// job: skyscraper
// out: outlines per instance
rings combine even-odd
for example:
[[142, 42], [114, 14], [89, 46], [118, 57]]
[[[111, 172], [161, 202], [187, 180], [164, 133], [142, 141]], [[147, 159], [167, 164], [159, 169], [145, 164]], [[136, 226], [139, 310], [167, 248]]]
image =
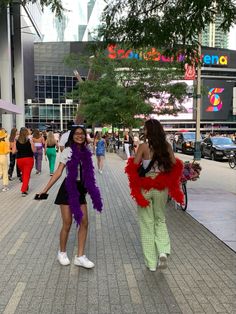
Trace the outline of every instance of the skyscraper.
[[63, 16], [60, 20], [56, 17], [49, 11], [44, 16], [44, 41], [90, 41], [96, 38], [96, 30], [100, 23], [101, 15], [105, 6], [105, 0], [63, 0], [62, 2], [65, 9], [67, 9], [63, 12]]
[[228, 48], [228, 40], [229, 34], [225, 32], [219, 28], [222, 22], [222, 18], [221, 16], [217, 14], [215, 18], [215, 19], [214, 23], [211, 23], [207, 26], [206, 27], [202, 34], [202, 45], [204, 46], [220, 48]]

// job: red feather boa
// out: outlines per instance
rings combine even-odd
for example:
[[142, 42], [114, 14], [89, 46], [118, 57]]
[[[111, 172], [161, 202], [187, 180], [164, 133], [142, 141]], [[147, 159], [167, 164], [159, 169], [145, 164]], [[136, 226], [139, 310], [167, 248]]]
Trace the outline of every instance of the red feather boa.
[[134, 164], [134, 158], [130, 157], [125, 168], [125, 173], [126, 171], [128, 177], [130, 189], [131, 191], [131, 195], [135, 200], [139, 206], [143, 207], [147, 207], [149, 205], [149, 201], [145, 199], [145, 198], [141, 192], [142, 189], [148, 191], [153, 188], [153, 189], [162, 190], [168, 188], [169, 195], [179, 203], [183, 203], [184, 197], [181, 187], [181, 182], [180, 182], [183, 170], [183, 163], [180, 159], [176, 158], [176, 162], [170, 172], [163, 172], [159, 173], [156, 177], [140, 177], [138, 174], [138, 169], [140, 164]]

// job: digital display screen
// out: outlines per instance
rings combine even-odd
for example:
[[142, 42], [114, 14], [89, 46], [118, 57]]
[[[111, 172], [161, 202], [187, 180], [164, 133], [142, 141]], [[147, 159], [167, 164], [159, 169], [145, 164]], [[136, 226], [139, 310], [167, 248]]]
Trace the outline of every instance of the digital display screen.
[[222, 80], [212, 79], [202, 79], [202, 91], [201, 114], [201, 120], [227, 120], [229, 116], [232, 105], [232, 97], [234, 82]]
[[[193, 118], [193, 90], [194, 92], [193, 84], [193, 80], [180, 80], [176, 81], [171, 81], [171, 83], [186, 83], [187, 85], [186, 91], [187, 93], [185, 97], [184, 98], [183, 102], [179, 103], [177, 100], [175, 103], [176, 107], [182, 110], [180, 111], [182, 112], [178, 112], [177, 115], [170, 115], [166, 114], [164, 115], [152, 114], [151, 117], [152, 118], [160, 120], [192, 120]], [[149, 100], [152, 105], [158, 109], [164, 101], [165, 102], [167, 107], [168, 105], [168, 100], [170, 95], [167, 93], [162, 93], [161, 99], [154, 97], [150, 98]]]

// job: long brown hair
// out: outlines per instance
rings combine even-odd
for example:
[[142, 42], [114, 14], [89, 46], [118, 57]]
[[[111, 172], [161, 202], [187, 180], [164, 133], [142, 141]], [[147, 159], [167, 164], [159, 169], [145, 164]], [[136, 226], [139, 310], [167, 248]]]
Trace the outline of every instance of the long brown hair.
[[18, 138], [18, 142], [22, 144], [26, 143], [28, 141], [28, 137], [29, 133], [27, 128], [23, 127], [20, 129], [19, 137]]
[[38, 139], [41, 137], [40, 132], [38, 129], [34, 129], [33, 132], [33, 138]]
[[152, 119], [145, 121], [146, 136], [145, 134], [145, 136], [148, 141], [149, 146], [150, 150], [153, 152], [153, 159], [158, 162], [158, 165], [159, 169], [163, 168], [165, 172], [166, 171], [170, 171], [173, 165], [173, 161], [172, 161], [168, 142], [167, 142], [165, 133], [163, 128], [161, 124], [158, 120]]
[[17, 128], [12, 128], [11, 131], [9, 139], [9, 142], [14, 142], [16, 137], [17, 132]]
[[49, 131], [47, 135], [47, 137], [46, 141], [48, 146], [52, 146], [56, 144], [56, 140], [54, 136], [54, 133], [51, 131]]

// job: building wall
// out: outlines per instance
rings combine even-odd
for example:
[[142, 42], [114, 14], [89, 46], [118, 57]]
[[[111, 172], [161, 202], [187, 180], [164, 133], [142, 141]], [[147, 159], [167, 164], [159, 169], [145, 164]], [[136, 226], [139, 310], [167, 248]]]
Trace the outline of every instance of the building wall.
[[[18, 114], [8, 113], [1, 116], [1, 123], [9, 132], [13, 126], [17, 126], [17, 128], [24, 126], [24, 103], [25, 96], [28, 97], [33, 95], [34, 91], [33, 80], [32, 80], [34, 71], [33, 60], [33, 41], [35, 37], [40, 38], [40, 27], [39, 22], [41, 14], [41, 8], [37, 0], [36, 3], [22, 6], [17, 2], [13, 2], [7, 7], [0, 10], [1, 19], [0, 28], [0, 35], [2, 42], [0, 45], [2, 50], [0, 54], [0, 68], [1, 91], [0, 93], [3, 100], [16, 105], [18, 108], [17, 112], [23, 112], [22, 114]], [[27, 93], [25, 94], [24, 84], [27, 84]], [[1, 65], [8, 66], [4, 69]]]
[[[59, 42], [57, 43], [35, 43], [35, 75], [36, 96], [32, 104], [28, 104], [29, 113], [27, 123], [37, 125], [49, 124], [51, 118], [58, 128], [60, 123], [59, 110], [62, 103], [64, 107], [63, 121], [73, 116], [74, 107], [66, 103], [66, 93], [70, 92], [67, 84], [67, 80], [73, 83], [72, 90], [77, 79], [73, 76], [73, 70], [64, 65], [64, 57], [70, 53], [77, 53], [90, 56], [89, 43], [79, 42]], [[235, 52], [227, 49], [211, 48], [203, 47], [203, 57], [202, 78], [215, 82], [215, 87], [219, 89], [218, 83], [229, 80], [236, 83], [236, 57]], [[227, 119], [218, 115], [209, 120], [206, 116], [204, 125], [212, 125], [213, 122], [217, 125], [224, 124], [227, 126], [228, 120], [234, 123], [236, 116], [232, 115], [232, 102], [231, 96], [222, 100], [227, 103], [229, 111]], [[194, 120], [190, 121], [183, 121], [179, 120], [174, 122], [174, 125], [188, 125], [194, 127]], [[207, 92], [203, 86], [203, 93], [207, 93], [201, 100], [208, 103]], [[78, 69], [83, 76], [87, 76], [87, 71], [83, 69]], [[170, 116], [169, 121], [162, 122], [167, 125], [173, 124]], [[46, 98], [52, 99], [50, 104], [46, 104]], [[229, 92], [232, 93], [232, 86]], [[134, 52], [132, 56], [137, 56]], [[65, 83], [59, 84], [60, 81]], [[206, 103], [202, 104], [206, 107]], [[119, 54], [116, 55], [118, 59]], [[232, 128], [231, 124], [228, 125]], [[34, 109], [38, 106], [38, 109]]]
[[70, 42], [59, 43], [55, 42], [53, 43], [34, 43], [34, 54], [35, 66], [34, 68], [35, 74], [54, 75], [72, 75], [72, 70], [65, 65], [64, 60], [65, 56], [70, 54]]

